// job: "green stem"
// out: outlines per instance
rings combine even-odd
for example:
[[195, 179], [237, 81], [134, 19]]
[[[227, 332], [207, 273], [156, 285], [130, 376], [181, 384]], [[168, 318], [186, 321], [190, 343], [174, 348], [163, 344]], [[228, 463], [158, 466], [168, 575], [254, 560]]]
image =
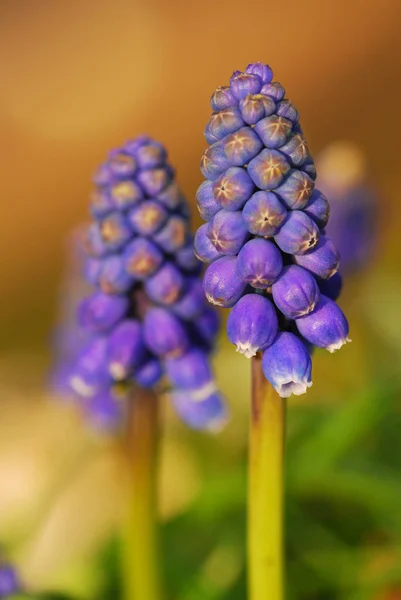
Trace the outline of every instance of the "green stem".
[[249, 589], [248, 600], [284, 600], [283, 554], [283, 487], [285, 431], [285, 401], [278, 396], [264, 377], [261, 366], [261, 358], [258, 356], [252, 359], [252, 409], [250, 431], [248, 506], [248, 583]]
[[127, 512], [124, 533], [124, 600], [161, 600], [162, 596], [158, 560], [157, 535], [157, 479], [156, 475], [158, 439], [159, 399], [153, 392], [141, 390], [137, 392], [130, 402], [131, 413], [128, 420], [127, 452], [129, 479], [129, 490]]

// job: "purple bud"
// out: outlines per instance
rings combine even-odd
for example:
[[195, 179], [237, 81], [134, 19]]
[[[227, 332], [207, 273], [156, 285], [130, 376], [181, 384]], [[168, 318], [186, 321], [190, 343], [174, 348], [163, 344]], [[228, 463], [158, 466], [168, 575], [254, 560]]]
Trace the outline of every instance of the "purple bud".
[[245, 222], [240, 211], [230, 211], [222, 209], [214, 216], [206, 233], [214, 247], [221, 253], [233, 255], [238, 253], [249, 236]]
[[258, 351], [266, 349], [269, 345], [273, 343], [278, 331], [278, 321], [276, 313], [272, 303], [264, 296], [257, 294], [247, 294], [238, 301], [230, 312], [227, 323], [227, 335], [231, 343], [236, 346], [236, 351], [244, 355], [248, 358], [255, 356]]
[[352, 341], [348, 338], [349, 328], [348, 323], [342, 311], [336, 303], [322, 294], [320, 300], [313, 311], [307, 315], [295, 320], [297, 327], [301, 335], [307, 340], [315, 346], [327, 349], [329, 352], [333, 352], [341, 348], [346, 342]]
[[260, 62], [247, 64], [246, 73], [248, 73], [256, 75], [262, 80], [263, 84], [267, 84], [271, 82], [273, 77], [273, 72], [269, 65], [266, 65]]
[[150, 388], [154, 386], [159, 382], [163, 375], [163, 370], [161, 364], [159, 360], [153, 357], [154, 358], [149, 358], [135, 370], [134, 374], [134, 378], [137, 384], [143, 388]]
[[244, 220], [250, 233], [266, 237], [271, 237], [277, 233], [281, 225], [285, 220], [287, 216], [287, 210], [282, 204], [277, 196], [272, 192], [258, 191], [248, 201], [243, 209], [242, 214]]
[[21, 587], [19, 579], [15, 570], [10, 564], [2, 564], [0, 567], [0, 598], [13, 597], [20, 591]]
[[126, 379], [135, 367], [140, 364], [145, 355], [145, 347], [143, 339], [141, 324], [137, 320], [131, 319], [127, 319], [118, 324], [111, 334], [109, 339], [108, 352], [108, 369], [110, 374], [116, 382]]
[[257, 94], [255, 95], [248, 95], [240, 101], [240, 108], [243, 120], [248, 124], [253, 125], [265, 117], [269, 116], [275, 112], [276, 105], [272, 99], [262, 94]]
[[254, 182], [260, 189], [269, 190], [278, 187], [290, 170], [290, 166], [287, 161], [284, 155], [277, 150], [265, 149], [249, 162], [248, 168], [248, 172]]
[[121, 178], [128, 177], [132, 176], [135, 172], [137, 168], [136, 160], [133, 156], [123, 151], [119, 150], [114, 150], [109, 154], [109, 158], [107, 163], [112, 174], [117, 177]]
[[234, 106], [212, 114], [205, 130], [205, 137], [208, 143], [211, 144], [223, 138], [227, 135], [236, 131], [241, 128], [244, 124], [239, 107]]
[[161, 192], [155, 196], [155, 199], [165, 206], [170, 209], [175, 209], [183, 202], [183, 197], [180, 189], [175, 181], [174, 181]]
[[163, 168], [147, 169], [139, 172], [137, 177], [138, 181], [142, 188], [149, 197], [154, 196], [161, 193], [170, 183], [173, 177], [173, 172], [172, 168], [167, 166]]
[[305, 269], [296, 265], [286, 266], [272, 287], [273, 298], [276, 305], [281, 312], [289, 319], [294, 319], [307, 314], [313, 310], [320, 297], [319, 289], [315, 279], [311, 273]]
[[173, 312], [183, 319], [189, 320], [195, 318], [205, 308], [206, 302], [205, 296], [203, 290], [201, 280], [194, 278], [189, 280], [186, 291], [183, 295], [172, 307]]
[[237, 269], [237, 258], [233, 256], [224, 256], [209, 265], [205, 272], [203, 283], [203, 287], [207, 300], [211, 303], [219, 306], [228, 307], [232, 307], [244, 293], [246, 285], [238, 276]]
[[166, 160], [167, 156], [166, 149], [159, 143], [154, 141], [150, 141], [140, 146], [139, 146], [135, 153], [138, 165], [140, 169], [145, 169], [158, 167], [163, 166]]
[[100, 276], [104, 263], [102, 260], [94, 258], [87, 258], [85, 262], [84, 268], [84, 272], [85, 280], [94, 286], [97, 286], [99, 282]]
[[278, 148], [286, 142], [291, 132], [292, 124], [289, 120], [274, 114], [261, 120], [255, 125], [255, 130], [263, 142], [266, 147], [271, 149]]
[[108, 385], [111, 380], [107, 367], [107, 357], [108, 339], [104, 337], [94, 337], [79, 353], [75, 365], [70, 371], [69, 383], [72, 390], [80, 397], [90, 397], [97, 393], [98, 390]]
[[217, 203], [214, 197], [213, 190], [214, 185], [212, 181], [205, 180], [199, 187], [197, 191], [196, 197], [197, 205], [200, 215], [204, 221], [208, 221], [212, 219], [212, 217], [222, 208]]
[[189, 232], [188, 221], [184, 218], [178, 215], [169, 217], [165, 225], [153, 237], [154, 241], [167, 253], [173, 253], [182, 248], [188, 241]]
[[123, 409], [119, 399], [114, 396], [109, 390], [103, 390], [89, 399], [83, 404], [86, 416], [91, 426], [98, 430], [105, 431], [111, 431], [117, 428], [121, 423], [123, 416]]
[[280, 147], [280, 151], [287, 156], [293, 166], [299, 166], [306, 162], [310, 157], [308, 148], [305, 140], [300, 134], [296, 133], [297, 134], [292, 135], [285, 145]]
[[311, 370], [312, 366], [310, 356], [305, 346], [301, 340], [293, 334], [288, 332], [281, 332], [277, 336], [273, 344], [264, 351], [262, 361], [262, 367], [265, 376], [281, 397], [286, 398], [292, 394], [296, 395], [300, 395], [306, 392], [308, 387], [312, 386], [311, 375]]
[[339, 253], [330, 239], [322, 235], [319, 240], [314, 249], [305, 254], [295, 256], [295, 262], [323, 279], [328, 279], [334, 275], [338, 269], [339, 265]]
[[152, 308], [146, 313], [143, 326], [144, 339], [148, 349], [157, 356], [167, 358], [180, 356], [189, 348], [189, 339], [187, 331], [184, 325], [180, 319], [167, 310], [162, 308]]
[[250, 197], [255, 187], [253, 182], [245, 169], [238, 167], [231, 167], [215, 182], [212, 185], [212, 193], [217, 204], [223, 209], [235, 211], [241, 209], [245, 203]]
[[107, 294], [121, 294], [127, 292], [132, 286], [134, 281], [131, 275], [126, 270], [123, 258], [119, 255], [115, 255], [109, 257], [104, 260], [99, 279], [99, 284], [102, 291]]
[[280, 83], [276, 82], [272, 82], [270, 83], [264, 84], [261, 90], [261, 93], [271, 98], [276, 102], [280, 101], [284, 98], [285, 94], [285, 90]]
[[105, 216], [111, 213], [114, 209], [113, 203], [108, 193], [105, 189], [95, 189], [91, 195], [91, 202], [90, 206], [91, 214], [96, 218], [100, 218]]
[[255, 238], [247, 242], [239, 252], [237, 262], [237, 271], [241, 279], [255, 288], [260, 289], [266, 289], [278, 278], [283, 266], [282, 255], [273, 242], [259, 238]]
[[199, 272], [202, 268], [201, 264], [196, 256], [194, 252], [194, 245], [192, 240], [189, 243], [178, 250], [175, 255], [175, 260], [177, 265], [183, 270], [194, 274]]
[[312, 179], [305, 173], [299, 170], [292, 170], [285, 180], [275, 191], [275, 192], [289, 209], [303, 209], [308, 203], [313, 191], [314, 183]]
[[259, 153], [263, 146], [261, 141], [257, 134], [249, 127], [243, 127], [236, 132], [231, 134], [225, 138], [222, 142], [226, 159], [230, 162], [228, 166], [244, 166]]
[[216, 89], [212, 96], [210, 101], [212, 109], [215, 111], [222, 110], [229, 107], [237, 105], [238, 103], [231, 90], [229, 86], [223, 86]]
[[278, 115], [287, 119], [294, 123], [298, 123], [299, 116], [298, 112], [293, 105], [289, 100], [282, 100], [277, 106], [277, 113]]
[[98, 258], [102, 258], [108, 253], [108, 249], [102, 237], [100, 227], [98, 223], [92, 223], [88, 228], [85, 233], [83, 243], [84, 248], [87, 254], [92, 257]]
[[239, 100], [245, 97], [249, 94], [258, 94], [260, 91], [262, 86], [262, 82], [260, 77], [256, 75], [249, 73], [244, 73], [236, 71], [230, 79], [230, 86], [234, 96]]
[[220, 327], [220, 320], [218, 312], [216, 309], [207, 306], [200, 315], [199, 314], [193, 324], [194, 330], [197, 335], [201, 338], [201, 342], [209, 347], [212, 346], [217, 335]]
[[173, 358], [165, 361], [167, 375], [175, 388], [183, 390], [191, 390], [198, 389], [212, 382], [212, 374], [207, 354], [203, 351], [195, 348], [190, 350], [178, 358]]
[[121, 213], [114, 213], [104, 219], [100, 224], [100, 230], [102, 239], [106, 247], [111, 251], [118, 251], [132, 238], [133, 234], [132, 229], [127, 220]]
[[127, 153], [135, 156], [137, 151], [142, 145], [150, 143], [153, 140], [147, 135], [143, 134], [138, 136], [133, 140], [130, 140], [125, 143], [124, 148]]
[[78, 311], [78, 320], [80, 325], [89, 331], [94, 332], [99, 332], [106, 331], [116, 325], [126, 314], [129, 304], [129, 300], [125, 297], [109, 295], [98, 291], [86, 299], [80, 305]]
[[137, 183], [131, 180], [124, 180], [114, 184], [110, 190], [110, 196], [115, 206], [120, 210], [126, 210], [137, 204], [144, 196], [143, 191]]
[[328, 221], [330, 213], [330, 207], [329, 203], [326, 198], [319, 190], [315, 189], [312, 194], [310, 199], [308, 203], [304, 209], [304, 212], [312, 219], [313, 219], [320, 229], [323, 229], [326, 225]]
[[201, 225], [196, 232], [194, 240], [194, 248], [196, 257], [201, 261], [207, 263], [213, 262], [213, 261], [222, 256], [222, 253], [216, 249], [216, 248], [209, 239], [208, 232], [210, 228], [210, 223], [206, 223]]
[[174, 264], [167, 262], [157, 272], [146, 280], [145, 285], [145, 290], [150, 299], [159, 304], [170, 305], [177, 301], [183, 290], [184, 284], [184, 280], [181, 273]]
[[149, 240], [145, 238], [137, 238], [127, 245], [124, 251], [123, 259], [127, 272], [134, 278], [140, 280], [144, 280], [155, 272], [159, 267], [163, 260], [163, 256], [158, 247]]
[[[193, 398], [194, 394], [189, 392], [180, 392], [176, 391], [171, 396], [172, 401], [176, 411], [180, 418], [188, 425], [194, 429], [202, 430], [206, 430], [214, 432], [220, 431], [225, 424], [228, 418], [227, 411], [224, 401], [221, 395], [216, 392], [206, 394], [200, 393]], [[198, 400], [198, 395], [202, 397]]]
[[334, 301], [339, 297], [341, 292], [342, 286], [342, 278], [341, 274], [337, 271], [334, 275], [327, 280], [321, 279], [318, 280], [318, 285], [321, 293], [329, 298]]
[[207, 148], [202, 156], [200, 165], [201, 171], [204, 177], [209, 180], [215, 180], [231, 166], [232, 166], [228, 157], [226, 156], [225, 151], [224, 140], [222, 140], [212, 144]]
[[140, 235], [151, 235], [158, 231], [165, 222], [167, 218], [167, 210], [158, 202], [153, 200], [149, 200], [143, 202], [133, 209], [130, 212], [128, 216], [129, 221], [134, 231]]
[[319, 230], [316, 224], [302, 211], [295, 210], [289, 212], [286, 220], [275, 237], [275, 241], [282, 251], [289, 254], [303, 254], [314, 247], [317, 243], [319, 239]]

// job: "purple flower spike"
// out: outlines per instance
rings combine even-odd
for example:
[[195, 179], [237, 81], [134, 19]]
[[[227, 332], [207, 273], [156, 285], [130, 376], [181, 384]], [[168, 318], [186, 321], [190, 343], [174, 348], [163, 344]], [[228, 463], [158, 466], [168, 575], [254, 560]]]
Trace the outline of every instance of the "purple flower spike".
[[179, 269], [173, 263], [165, 263], [156, 273], [146, 280], [145, 285], [145, 290], [150, 299], [157, 303], [165, 305], [171, 305], [176, 302], [181, 295], [184, 287], [184, 279]]
[[238, 107], [234, 106], [233, 107], [227, 108], [219, 112], [213, 113], [205, 130], [205, 137], [208, 143], [213, 143], [223, 138], [227, 135], [237, 130], [245, 124], [242, 118], [241, 113]]
[[140, 185], [147, 195], [151, 197], [160, 193], [171, 183], [173, 176], [173, 170], [169, 167], [162, 168], [148, 169], [140, 171], [137, 178]]
[[163, 260], [163, 256], [158, 247], [149, 240], [145, 238], [137, 238], [127, 245], [123, 254], [123, 260], [127, 271], [132, 277], [141, 281], [145, 280], [159, 268]]
[[165, 222], [167, 218], [167, 212], [163, 205], [156, 201], [149, 200], [144, 202], [143, 202], [132, 210], [130, 212], [128, 216], [129, 221], [134, 231], [141, 235], [149, 235], [153, 234], [160, 229], [160, 228]]
[[267, 84], [271, 82], [273, 77], [273, 72], [270, 66], [264, 64], [260, 62], [254, 63], [249, 63], [245, 71], [247, 73], [253, 74], [259, 77], [263, 84]]
[[187, 320], [197, 317], [202, 310], [204, 310], [206, 302], [201, 280], [193, 278], [187, 285], [187, 289], [183, 296], [172, 306], [173, 312], [181, 318]]
[[133, 234], [132, 229], [124, 215], [117, 213], [113, 213], [102, 221], [100, 224], [100, 231], [102, 239], [107, 249], [111, 251], [117, 251], [124, 247], [127, 242], [132, 238]]
[[320, 229], [324, 229], [329, 219], [330, 213], [330, 206], [326, 198], [319, 190], [315, 189], [312, 194], [308, 203], [304, 209], [304, 212], [312, 219], [313, 219]]
[[238, 255], [237, 264], [237, 272], [243, 281], [258, 289], [266, 289], [275, 281], [280, 274], [283, 266], [283, 260], [280, 252], [273, 242], [256, 238], [249, 241], [243, 246]]
[[250, 127], [243, 127], [236, 132], [228, 136], [222, 141], [226, 158], [229, 162], [229, 166], [244, 166], [253, 158], [258, 154], [262, 147], [262, 142], [256, 133]]
[[227, 210], [236, 211], [242, 208], [245, 203], [250, 197], [254, 189], [254, 185], [246, 170], [239, 167], [232, 167], [212, 185], [212, 191], [214, 199], [219, 207]]
[[257, 352], [265, 349], [272, 344], [278, 332], [278, 321], [276, 313], [272, 303], [266, 297], [256, 294], [247, 294], [238, 301], [230, 312], [227, 323], [227, 335], [231, 343], [236, 346], [236, 351], [244, 355], [248, 358], [255, 356]]
[[337, 271], [334, 275], [327, 280], [321, 279], [318, 280], [318, 285], [320, 290], [322, 294], [326, 296], [332, 300], [337, 300], [340, 295], [342, 287], [342, 278], [341, 274]]
[[312, 384], [311, 377], [311, 361], [310, 356], [306, 347], [300, 339], [293, 334], [288, 332], [282, 332], [277, 335], [275, 342], [263, 352], [262, 365], [263, 371], [265, 376], [276, 390], [281, 397], [286, 398], [292, 394], [299, 395], [305, 393]]
[[126, 271], [124, 259], [119, 255], [115, 255], [109, 257], [104, 260], [98, 279], [99, 284], [102, 291], [107, 294], [122, 294], [127, 292], [132, 286], [134, 282], [133, 277]]
[[286, 220], [275, 237], [275, 241], [283, 252], [296, 255], [305, 253], [314, 248], [319, 240], [319, 230], [316, 224], [303, 211], [296, 210], [290, 211]]
[[205, 223], [198, 229], [195, 235], [194, 244], [195, 253], [197, 258], [201, 261], [207, 263], [213, 262], [213, 261], [222, 256], [221, 252], [217, 250], [210, 240], [208, 233], [210, 227], [210, 223]]
[[165, 308], [152, 308], [146, 314], [144, 320], [144, 339], [147, 347], [154, 355], [164, 358], [170, 358], [179, 356], [185, 352], [189, 346], [189, 339], [187, 331], [182, 321]]
[[266, 237], [272, 237], [277, 233], [280, 227], [287, 217], [287, 211], [274, 192], [270, 192], [258, 191], [249, 199], [244, 208], [242, 214], [244, 220], [250, 233]]
[[199, 187], [197, 191], [196, 197], [197, 205], [201, 218], [206, 221], [210, 221], [213, 217], [222, 207], [216, 202], [213, 192], [214, 185], [212, 181], [205, 180]]
[[191, 350], [179, 357], [166, 360], [166, 372], [174, 387], [181, 390], [196, 390], [204, 387], [213, 385], [214, 390], [213, 377], [209, 360], [206, 352], [196, 348]]
[[283, 154], [277, 150], [271, 150], [266, 148], [259, 153], [258, 156], [249, 162], [248, 171], [256, 186], [263, 190], [271, 190], [279, 186], [290, 169], [290, 166]]
[[228, 418], [227, 408], [221, 395], [215, 392], [209, 394], [201, 399], [193, 398], [193, 394], [186, 392], [176, 392], [172, 393], [172, 401], [176, 411], [180, 418], [193, 429], [206, 430], [212, 432], [218, 432], [223, 428]]
[[273, 82], [266, 84], [264, 84], [261, 90], [261, 93], [273, 99], [274, 101], [279, 102], [284, 98], [285, 94], [285, 90], [281, 84], [277, 82]]
[[154, 241], [167, 253], [174, 253], [185, 245], [188, 240], [188, 224], [187, 220], [180, 216], [173, 215], [168, 220], [164, 227], [153, 236]]
[[262, 94], [257, 94], [253, 95], [249, 95], [242, 99], [239, 104], [243, 120], [248, 124], [253, 125], [257, 123], [261, 119], [269, 116], [274, 113], [276, 106], [272, 99]]
[[282, 117], [274, 114], [261, 120], [255, 125], [255, 131], [256, 131], [266, 147], [271, 149], [278, 148], [286, 142], [292, 130], [292, 122]]
[[115, 381], [121, 381], [127, 378], [136, 366], [140, 364], [145, 355], [145, 347], [142, 332], [142, 327], [138, 320], [128, 319], [121, 322], [113, 331], [110, 336], [108, 347], [108, 368], [111, 375]]
[[215, 111], [222, 110], [238, 104], [237, 100], [233, 94], [229, 86], [223, 86], [216, 89], [212, 96], [210, 101], [212, 109]]
[[233, 94], [238, 101], [244, 98], [249, 94], [258, 94], [260, 91], [263, 83], [260, 76], [247, 72], [248, 73], [235, 72], [230, 80], [230, 86]]
[[307, 315], [295, 320], [299, 332], [304, 338], [314, 345], [326, 349], [330, 352], [334, 352], [339, 349], [346, 343], [351, 341], [348, 337], [349, 330], [348, 323], [343, 313], [336, 303], [322, 294], [320, 300], [313, 311]]
[[21, 589], [21, 585], [15, 569], [12, 565], [8, 564], [0, 564], [0, 598], [14, 597]]
[[[298, 170], [292, 170], [285, 181], [274, 191], [276, 193], [287, 207], [291, 209], [303, 209], [308, 203], [313, 191], [314, 186], [314, 182], [305, 172]], [[304, 211], [308, 214], [306, 210]]]
[[122, 319], [126, 312], [129, 304], [128, 299], [124, 297], [108, 295], [101, 292], [98, 292], [89, 297], [82, 302], [79, 308], [78, 319], [81, 326], [91, 332], [101, 332], [106, 331], [112, 328]]
[[331, 240], [322, 235], [319, 240], [314, 249], [302, 255], [298, 255], [294, 257], [296, 263], [312, 272], [315, 275], [324, 279], [328, 279], [334, 275], [338, 269], [340, 258], [337, 250]]
[[167, 153], [164, 147], [160, 143], [153, 141], [149, 141], [149, 143], [146, 143], [138, 147], [135, 153], [136, 160], [140, 169], [147, 169], [151, 168], [160, 167], [164, 165], [167, 157]]
[[319, 289], [315, 279], [311, 273], [305, 269], [296, 265], [285, 267], [277, 280], [272, 287], [273, 298], [276, 305], [285, 316], [290, 319], [294, 319], [310, 313], [314, 308], [320, 297]]
[[237, 269], [237, 258], [232, 256], [225, 256], [212, 263], [206, 270], [203, 283], [203, 287], [206, 297], [209, 302], [218, 306], [231, 307], [238, 301], [245, 291], [246, 285], [238, 276]]
[[214, 247], [221, 253], [233, 255], [237, 254], [249, 236], [245, 222], [240, 211], [230, 211], [223, 209], [214, 216], [206, 233]]
[[163, 375], [163, 369], [160, 361], [155, 358], [149, 358], [136, 369], [134, 373], [136, 382], [143, 388], [152, 388], [159, 382]]
[[115, 207], [120, 210], [130, 209], [141, 201], [144, 195], [142, 190], [136, 182], [131, 180], [124, 180], [118, 182], [111, 186], [110, 191], [110, 197]]

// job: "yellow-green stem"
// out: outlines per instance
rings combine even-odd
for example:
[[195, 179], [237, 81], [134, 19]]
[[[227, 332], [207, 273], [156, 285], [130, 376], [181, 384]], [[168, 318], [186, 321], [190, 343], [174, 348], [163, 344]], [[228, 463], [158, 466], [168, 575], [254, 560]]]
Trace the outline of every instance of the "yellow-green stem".
[[129, 488], [127, 512], [124, 530], [123, 550], [124, 584], [124, 600], [161, 600], [162, 596], [159, 569], [157, 534], [157, 457], [159, 418], [159, 399], [153, 392], [143, 391], [138, 391], [130, 401], [130, 413], [128, 421], [127, 451], [129, 480]]
[[279, 397], [264, 377], [261, 366], [261, 358], [257, 356], [252, 359], [252, 405], [250, 431], [248, 502], [248, 585], [249, 589], [248, 600], [284, 600], [283, 538], [283, 487], [285, 431], [285, 401]]

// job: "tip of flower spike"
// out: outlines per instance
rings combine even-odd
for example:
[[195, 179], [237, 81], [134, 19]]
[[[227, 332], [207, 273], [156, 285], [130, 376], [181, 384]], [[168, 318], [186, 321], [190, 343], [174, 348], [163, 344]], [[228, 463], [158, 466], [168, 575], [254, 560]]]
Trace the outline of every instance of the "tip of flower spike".
[[299, 382], [291, 381], [289, 382], [283, 383], [277, 386], [276, 389], [281, 398], [287, 398], [293, 395], [299, 396], [306, 393], [307, 389], [312, 386], [312, 381], [303, 381]]
[[325, 348], [331, 353], [333, 353], [337, 351], [344, 345], [347, 343], [351, 343], [353, 341], [348, 337], [344, 338], [343, 338], [328, 346]]
[[249, 342], [245, 343], [238, 342], [236, 346], [236, 352], [242, 354], [247, 358], [251, 358], [255, 356], [259, 349], [259, 348], [260, 347], [251, 345]]

